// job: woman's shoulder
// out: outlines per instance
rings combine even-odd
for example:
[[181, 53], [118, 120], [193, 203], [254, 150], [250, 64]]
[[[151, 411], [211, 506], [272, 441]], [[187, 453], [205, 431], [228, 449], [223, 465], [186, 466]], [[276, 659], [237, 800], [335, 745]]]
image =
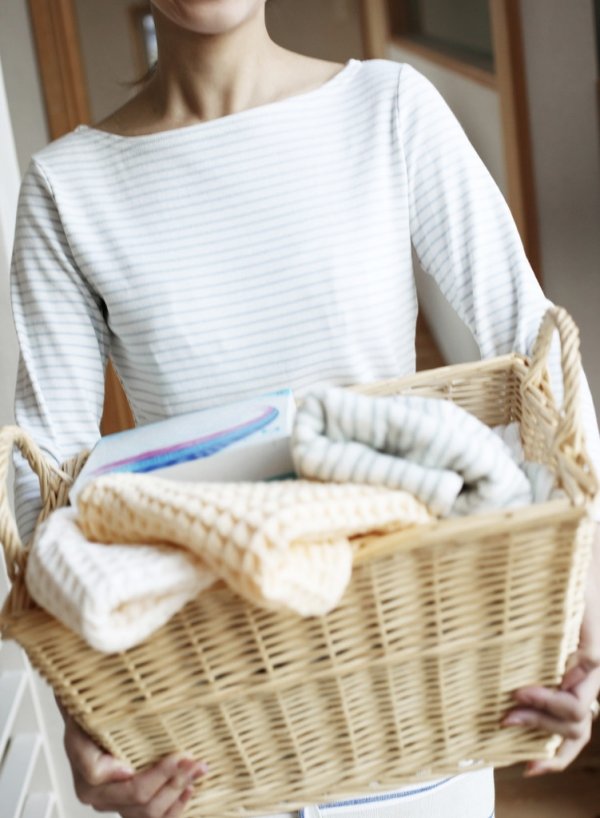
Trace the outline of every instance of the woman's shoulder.
[[[51, 181], [56, 175], [59, 179], [78, 178], [85, 170], [101, 169], [104, 163], [114, 161], [114, 154], [110, 149], [118, 145], [126, 146], [126, 141], [116, 142], [114, 136], [120, 134], [132, 134], [142, 127], [140, 123], [143, 119], [140, 113], [145, 107], [143, 90], [125, 104], [94, 125], [80, 124], [69, 132], [51, 142], [33, 154], [29, 171], [46, 177]], [[350, 95], [355, 94], [377, 106], [386, 99], [390, 101], [396, 96], [401, 72], [408, 70], [417, 73], [407, 65], [394, 60], [380, 58], [363, 60], [352, 58], [345, 65], [346, 70], [353, 63], [353, 70], [348, 72], [352, 82], [338, 83], [339, 88], [349, 89]], [[315, 60], [311, 65], [314, 84], [325, 83], [344, 71], [344, 64]]]
[[32, 155], [28, 172], [49, 176], [56, 170], [71, 170], [76, 174], [79, 162], [89, 154], [89, 148], [86, 144], [84, 125], [77, 125], [73, 130], [51, 141]]

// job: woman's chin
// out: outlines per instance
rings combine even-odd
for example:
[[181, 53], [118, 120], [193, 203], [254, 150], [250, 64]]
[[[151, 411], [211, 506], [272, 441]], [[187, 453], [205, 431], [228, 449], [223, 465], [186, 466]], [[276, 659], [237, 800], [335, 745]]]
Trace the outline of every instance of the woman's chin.
[[235, 28], [264, 9], [265, 0], [151, 0], [154, 10], [181, 28], [201, 34], [223, 34]]

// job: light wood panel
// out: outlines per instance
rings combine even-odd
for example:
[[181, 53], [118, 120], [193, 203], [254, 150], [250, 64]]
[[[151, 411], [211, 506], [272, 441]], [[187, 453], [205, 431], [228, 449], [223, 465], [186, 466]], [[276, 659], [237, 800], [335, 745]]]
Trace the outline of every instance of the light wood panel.
[[45, 102], [50, 135], [54, 139], [73, 129], [77, 124], [89, 122], [90, 115], [83, 63], [81, 56], [79, 36], [73, 0], [29, 0], [29, 8]]
[[363, 50], [365, 59], [381, 58], [385, 56], [390, 33], [390, 23], [388, 15], [388, 0], [361, 0], [360, 7], [362, 32], [363, 36]]

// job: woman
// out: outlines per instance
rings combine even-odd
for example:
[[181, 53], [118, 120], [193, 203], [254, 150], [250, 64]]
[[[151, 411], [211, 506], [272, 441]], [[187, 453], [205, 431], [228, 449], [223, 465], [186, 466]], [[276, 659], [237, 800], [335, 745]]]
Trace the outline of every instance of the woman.
[[[96, 441], [102, 404], [104, 369], [110, 349], [139, 424], [288, 384], [300, 392], [316, 382], [355, 383], [413, 372], [416, 305], [410, 245], [473, 333], [485, 358], [513, 350], [528, 353], [548, 303], [532, 275], [506, 204], [450, 112], [430, 84], [410, 67], [383, 60], [334, 64], [288, 52], [271, 41], [264, 23], [265, 0], [153, 0], [159, 55], [157, 71], [135, 98], [94, 128], [82, 126], [35, 155], [22, 186], [13, 264], [13, 305], [21, 349], [16, 418], [58, 463]], [[205, 760], [170, 757], [138, 775], [103, 753], [66, 717], [65, 742], [80, 799], [100, 810], [114, 810], [126, 818], [175, 818], [182, 813], [194, 781], [206, 772]], [[581, 647], [562, 691], [527, 688], [509, 719], [559, 732], [566, 740], [554, 765], [531, 765], [530, 773], [566, 766], [589, 739], [592, 704], [600, 689], [598, 616], [589, 606]], [[489, 818], [494, 811], [493, 776], [487, 770], [408, 790], [379, 804], [380, 814]], [[37, 491], [25, 469], [18, 469], [17, 510], [23, 535], [31, 531], [37, 508]], [[588, 439], [599, 450], [597, 432], [589, 395], [586, 391]]]

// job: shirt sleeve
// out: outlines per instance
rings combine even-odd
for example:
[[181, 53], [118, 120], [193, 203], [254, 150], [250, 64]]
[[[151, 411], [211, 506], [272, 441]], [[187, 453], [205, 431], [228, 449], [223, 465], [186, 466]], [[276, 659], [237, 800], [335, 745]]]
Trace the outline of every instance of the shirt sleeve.
[[[435, 279], [446, 299], [472, 333], [483, 359], [513, 352], [530, 355], [544, 314], [552, 302], [546, 298], [527, 260], [517, 228], [503, 196], [454, 115], [433, 85], [410, 65], [403, 64], [400, 70], [397, 113], [400, 141], [408, 187], [411, 235], [415, 251], [425, 272]], [[589, 385], [581, 372], [582, 418], [586, 443], [596, 474], [600, 474], [600, 436]], [[558, 340], [554, 339], [548, 365], [552, 387], [559, 405], [562, 400], [562, 381]], [[596, 503], [595, 517], [600, 521], [600, 509]]]
[[[11, 266], [11, 301], [20, 351], [15, 400], [15, 416], [17, 423], [31, 435], [49, 458], [58, 465], [81, 450], [93, 446], [100, 434], [99, 427], [103, 404], [105, 367], [108, 359], [109, 338], [102, 301], [89, 285], [75, 263], [48, 178], [39, 164], [33, 159], [22, 181], [18, 205], [15, 238]], [[37, 478], [18, 452], [15, 456], [15, 508], [18, 530], [26, 542], [32, 533], [41, 505]]]

